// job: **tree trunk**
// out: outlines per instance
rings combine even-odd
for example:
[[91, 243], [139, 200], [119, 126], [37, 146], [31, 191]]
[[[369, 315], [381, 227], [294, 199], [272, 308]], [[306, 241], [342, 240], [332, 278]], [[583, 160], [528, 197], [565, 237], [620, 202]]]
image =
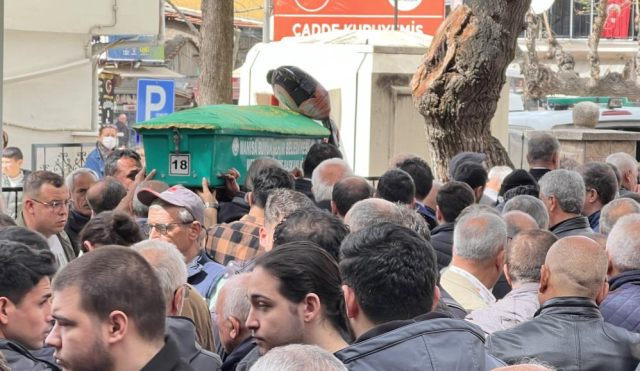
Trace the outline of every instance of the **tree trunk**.
[[432, 165], [439, 179], [448, 179], [448, 163], [453, 156], [464, 151], [469, 151], [486, 153], [488, 166], [505, 165], [513, 166], [506, 151], [490, 133], [490, 122], [496, 112], [498, 99], [506, 79], [505, 73], [508, 65], [514, 58], [518, 36], [524, 28], [524, 17], [530, 5], [531, 0], [471, 0], [454, 10], [445, 20], [432, 42], [429, 50], [423, 58], [411, 84], [414, 103], [420, 113], [425, 117], [427, 138], [431, 144]]
[[593, 87], [597, 86], [600, 79], [600, 62], [598, 52], [599, 41], [607, 18], [607, 12], [608, 0], [600, 0], [598, 10], [598, 14], [594, 22], [592, 33], [588, 39], [588, 43], [590, 50], [588, 57], [591, 65], [589, 86]]
[[232, 104], [232, 77], [234, 32], [233, 21], [234, 17], [232, 0], [202, 0], [202, 25], [201, 29], [202, 37], [200, 52], [199, 94], [198, 101], [199, 106], [218, 104]]

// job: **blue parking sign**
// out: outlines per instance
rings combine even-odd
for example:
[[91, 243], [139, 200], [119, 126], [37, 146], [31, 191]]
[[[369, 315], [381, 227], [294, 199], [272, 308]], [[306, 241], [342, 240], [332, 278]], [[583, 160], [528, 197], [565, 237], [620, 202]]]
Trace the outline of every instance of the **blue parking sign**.
[[171, 80], [161, 80], [139, 79], [137, 91], [137, 111], [136, 122], [142, 122], [160, 116], [168, 115], [174, 112], [175, 92], [175, 81]]

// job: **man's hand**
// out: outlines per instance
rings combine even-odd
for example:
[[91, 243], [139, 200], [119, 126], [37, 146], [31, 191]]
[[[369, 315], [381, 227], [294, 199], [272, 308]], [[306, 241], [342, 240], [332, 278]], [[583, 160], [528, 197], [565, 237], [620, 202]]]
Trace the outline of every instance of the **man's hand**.
[[197, 191], [198, 196], [202, 199], [204, 203], [213, 203], [217, 202], [216, 193], [217, 193], [215, 189], [212, 192], [209, 188], [209, 186], [207, 178], [203, 178], [202, 181], [202, 191]]
[[293, 179], [300, 179], [304, 177], [304, 173], [303, 172], [300, 168], [296, 167], [295, 168], [291, 170], [290, 174], [295, 178]]
[[156, 173], [156, 169], [152, 170], [149, 174], [145, 176], [146, 169], [144, 166], [136, 176], [134, 181], [130, 185], [127, 194], [121, 201], [116, 208], [116, 210], [125, 212], [134, 217], [132, 207], [135, 192], [138, 186], [145, 181], [151, 180]]
[[231, 168], [224, 174], [225, 180], [225, 186], [227, 190], [227, 194], [231, 199], [240, 191], [240, 187], [236, 180], [240, 178], [240, 174], [235, 168]]

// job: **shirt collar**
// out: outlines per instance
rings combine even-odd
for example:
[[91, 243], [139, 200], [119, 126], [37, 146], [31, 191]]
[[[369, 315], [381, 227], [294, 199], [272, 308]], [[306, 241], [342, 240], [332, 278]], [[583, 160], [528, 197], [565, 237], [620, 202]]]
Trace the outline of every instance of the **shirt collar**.
[[465, 278], [470, 281], [477, 291], [483, 300], [487, 305], [491, 305], [496, 302], [496, 298], [489, 289], [472, 274], [465, 270], [461, 268], [453, 266], [450, 266], [449, 269]]

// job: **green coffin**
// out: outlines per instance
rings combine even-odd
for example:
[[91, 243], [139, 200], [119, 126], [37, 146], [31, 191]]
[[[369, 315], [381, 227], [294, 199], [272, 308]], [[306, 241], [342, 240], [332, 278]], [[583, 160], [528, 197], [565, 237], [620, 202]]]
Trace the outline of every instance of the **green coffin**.
[[143, 138], [147, 170], [157, 170], [155, 179], [163, 181], [170, 185], [181, 184], [188, 187], [200, 187], [202, 178], [207, 177], [211, 186], [222, 186], [225, 181], [219, 176], [230, 168], [235, 168], [242, 174], [238, 182], [243, 183], [248, 168], [255, 159], [262, 157], [270, 157], [278, 160], [289, 170], [300, 167], [309, 148], [314, 144], [322, 141], [330, 135], [330, 131], [315, 121], [295, 112], [272, 106], [253, 106], [213, 105], [182, 111], [135, 124], [134, 128]]

